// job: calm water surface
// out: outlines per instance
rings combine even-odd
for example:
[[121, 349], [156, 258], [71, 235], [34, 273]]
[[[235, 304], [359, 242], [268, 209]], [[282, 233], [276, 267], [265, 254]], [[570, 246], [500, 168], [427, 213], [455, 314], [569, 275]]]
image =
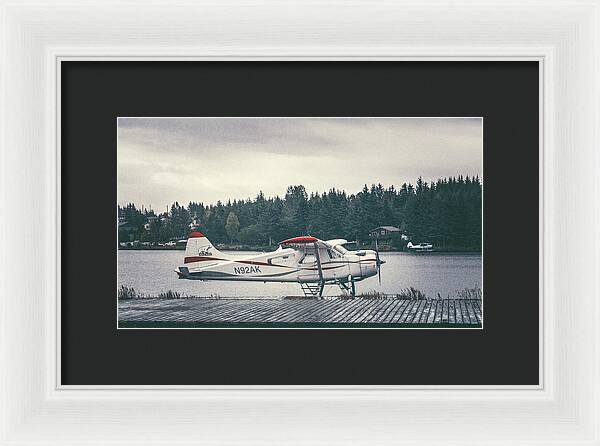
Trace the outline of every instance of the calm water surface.
[[[183, 263], [184, 251], [168, 251], [120, 250], [118, 254], [118, 284], [127, 286], [147, 295], [153, 295], [170, 290], [196, 296], [245, 297], [277, 297], [293, 295], [302, 295], [299, 285], [292, 283], [232, 282], [179, 280], [174, 270]], [[386, 261], [381, 270], [382, 282], [380, 286], [376, 276], [357, 283], [357, 293], [376, 291], [392, 294], [408, 287], [413, 287], [422, 291], [429, 297], [436, 297], [438, 292], [445, 297], [465, 288], [482, 287], [482, 256], [478, 254], [441, 254], [381, 253], [381, 258]], [[340, 289], [336, 286], [327, 286], [324, 295], [340, 295]], [[238, 252], [231, 253], [235, 255], [251, 254], [252, 252]]]

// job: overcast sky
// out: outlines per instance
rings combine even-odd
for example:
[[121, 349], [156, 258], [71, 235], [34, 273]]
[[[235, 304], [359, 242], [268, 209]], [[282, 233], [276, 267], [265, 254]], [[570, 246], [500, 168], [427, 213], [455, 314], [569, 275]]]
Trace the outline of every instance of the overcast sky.
[[405, 182], [414, 183], [420, 175], [428, 182], [441, 177], [463, 175], [482, 175], [482, 120], [478, 118], [429, 119], [421, 118], [346, 119], [216, 118], [118, 118], [118, 203], [125, 204], [131, 202], [161, 211], [175, 201], [185, 205], [190, 201], [213, 203], [219, 200], [254, 198], [260, 189], [268, 196], [283, 196], [288, 185], [303, 184], [309, 193], [326, 191], [333, 187], [355, 194], [366, 184], [379, 183], [398, 186]]

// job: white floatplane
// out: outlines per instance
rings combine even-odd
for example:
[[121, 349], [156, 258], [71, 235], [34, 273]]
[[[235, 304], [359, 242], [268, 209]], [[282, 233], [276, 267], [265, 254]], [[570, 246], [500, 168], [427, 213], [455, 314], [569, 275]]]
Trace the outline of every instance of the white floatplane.
[[430, 243], [420, 243], [416, 245], [413, 245], [411, 241], [407, 245], [407, 249], [408, 247], [409, 251], [418, 252], [432, 252], [433, 250], [433, 245]]
[[378, 274], [381, 282], [380, 268], [385, 262], [380, 259], [378, 249], [350, 251], [343, 247], [348, 241], [341, 239], [323, 241], [315, 237], [309, 236], [294, 237], [280, 242], [278, 249], [272, 252], [245, 256], [225, 254], [216, 249], [202, 233], [193, 231], [187, 241], [184, 266], [180, 266], [176, 272], [180, 279], [199, 280], [276, 282], [298, 282], [306, 296], [322, 296], [325, 285], [337, 285], [346, 292], [355, 295], [355, 283]]

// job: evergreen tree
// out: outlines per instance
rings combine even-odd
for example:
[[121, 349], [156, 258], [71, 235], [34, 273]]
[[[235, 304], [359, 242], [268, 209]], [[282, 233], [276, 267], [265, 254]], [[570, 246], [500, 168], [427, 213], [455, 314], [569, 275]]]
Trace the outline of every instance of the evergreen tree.
[[239, 235], [240, 223], [236, 214], [232, 210], [228, 215], [225, 228], [227, 233], [229, 236], [231, 242], [239, 240]]

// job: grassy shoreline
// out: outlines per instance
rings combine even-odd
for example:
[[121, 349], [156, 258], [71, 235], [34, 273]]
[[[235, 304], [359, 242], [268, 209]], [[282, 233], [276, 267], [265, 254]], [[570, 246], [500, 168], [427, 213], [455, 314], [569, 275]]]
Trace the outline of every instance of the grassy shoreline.
[[[356, 299], [374, 300], [381, 299], [414, 300], [438, 300], [451, 299], [482, 300], [483, 293], [480, 287], [459, 289], [451, 296], [441, 296], [438, 292], [436, 296], [431, 297], [419, 290], [411, 287], [400, 290], [398, 293], [390, 294], [383, 293], [376, 291], [369, 291], [357, 294], [353, 297], [348, 295], [342, 294], [328, 297], [347, 300]], [[237, 297], [224, 297], [219, 295], [201, 296], [195, 296], [170, 290], [153, 295], [148, 295], [138, 292], [134, 288], [121, 285], [117, 292], [118, 300], [153, 299], [235, 299]], [[320, 298], [312, 296], [282, 296], [275, 299], [288, 300], [300, 300], [304, 299], [311, 300], [319, 300]], [[252, 299], [254, 298], [238, 298], [237, 299]], [[261, 297], [256, 297], [256, 299], [264, 299]]]

